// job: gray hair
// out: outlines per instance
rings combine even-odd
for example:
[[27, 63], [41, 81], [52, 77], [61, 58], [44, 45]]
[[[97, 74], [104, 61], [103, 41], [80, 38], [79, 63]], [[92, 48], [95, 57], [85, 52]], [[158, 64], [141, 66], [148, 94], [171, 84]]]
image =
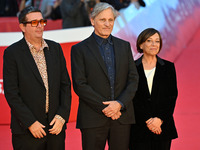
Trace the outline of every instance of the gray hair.
[[112, 10], [114, 17], [115, 19], [117, 17], [117, 13], [115, 9], [114, 10], [113, 6], [110, 5], [110, 4], [102, 2], [98, 3], [97, 3], [93, 9], [91, 13], [91, 18], [93, 19], [100, 13], [105, 10], [109, 8]]

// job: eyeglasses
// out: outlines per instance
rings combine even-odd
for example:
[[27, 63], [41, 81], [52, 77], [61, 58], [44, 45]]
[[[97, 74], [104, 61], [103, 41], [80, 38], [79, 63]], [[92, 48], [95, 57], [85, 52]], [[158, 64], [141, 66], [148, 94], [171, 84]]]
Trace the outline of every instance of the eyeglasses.
[[39, 23], [43, 26], [46, 26], [47, 24], [47, 20], [43, 19], [39, 20], [35, 20], [23, 22], [23, 24], [31, 24], [32, 27], [36, 27], [40, 24]]

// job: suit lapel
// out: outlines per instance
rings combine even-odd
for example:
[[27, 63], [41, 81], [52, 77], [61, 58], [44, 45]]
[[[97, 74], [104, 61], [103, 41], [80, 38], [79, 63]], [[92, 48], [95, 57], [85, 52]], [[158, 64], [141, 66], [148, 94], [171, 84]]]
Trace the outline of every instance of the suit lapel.
[[140, 75], [140, 79], [141, 87], [145, 87], [143, 89], [144, 94], [150, 96], [151, 95], [149, 91], [147, 80], [146, 75], [145, 77], [144, 69], [142, 63], [137, 67], [138, 71], [139, 75]]
[[24, 38], [22, 41], [23, 42], [22, 47], [22, 48], [24, 51], [24, 53], [23, 53], [25, 57], [24, 58], [25, 64], [27, 64], [32, 71], [35, 76], [42, 85], [44, 85], [44, 84], [38, 69], [33, 57], [27, 44]]
[[140, 57], [136, 62], [136, 64], [139, 76], [139, 79], [141, 87], [145, 87], [142, 89], [144, 94], [150, 96], [150, 94], [148, 86], [147, 79], [145, 75], [143, 66], [142, 61], [142, 57]]
[[163, 68], [164, 62], [158, 57], [157, 56], [157, 61], [155, 75], [154, 76], [152, 89], [152, 93], [151, 94], [153, 98], [157, 92], [158, 94], [159, 86], [160, 82], [161, 84], [160, 80], [162, 77], [164, 72]]
[[121, 71], [120, 70], [120, 63], [121, 61], [119, 60], [124, 58], [119, 57], [123, 55], [120, 55], [122, 49], [123, 49], [119, 42], [117, 42], [116, 38], [112, 36], [113, 47], [114, 49], [115, 63], [115, 73], [116, 77], [115, 78], [116, 80], [114, 81], [116, 81], [121, 78], [117, 76], [121, 74], [117, 72]]
[[47, 67], [48, 81], [49, 91], [51, 88], [49, 87], [52, 87], [54, 75], [54, 71], [52, 70], [57, 70], [53, 68], [54, 64], [53, 66], [53, 60], [54, 60], [52, 55], [50, 47], [48, 48], [50, 49], [45, 48], [44, 51], [46, 62]]
[[108, 75], [105, 63], [104, 62], [99, 49], [95, 40], [93, 36], [91, 35], [88, 40], [87, 47], [88, 45], [89, 49], [97, 60], [100, 65], [101, 66], [103, 70], [107, 77]]

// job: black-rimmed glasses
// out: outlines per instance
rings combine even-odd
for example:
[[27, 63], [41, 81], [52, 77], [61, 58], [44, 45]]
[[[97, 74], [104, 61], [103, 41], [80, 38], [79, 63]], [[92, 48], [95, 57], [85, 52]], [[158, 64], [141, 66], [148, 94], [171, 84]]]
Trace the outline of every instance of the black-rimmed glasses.
[[35, 20], [23, 22], [23, 24], [31, 24], [32, 27], [36, 27], [40, 24], [39, 23], [43, 26], [46, 26], [47, 24], [47, 20], [43, 19], [39, 20]]

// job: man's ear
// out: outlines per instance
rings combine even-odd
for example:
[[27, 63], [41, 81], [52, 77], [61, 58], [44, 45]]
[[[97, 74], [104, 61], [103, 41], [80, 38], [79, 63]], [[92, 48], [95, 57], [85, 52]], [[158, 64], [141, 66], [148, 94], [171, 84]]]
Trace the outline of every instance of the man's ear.
[[19, 26], [23, 33], [24, 31], [25, 33], [25, 28], [24, 24], [20, 23]]
[[94, 19], [92, 18], [90, 18], [91, 25], [94, 26]]

